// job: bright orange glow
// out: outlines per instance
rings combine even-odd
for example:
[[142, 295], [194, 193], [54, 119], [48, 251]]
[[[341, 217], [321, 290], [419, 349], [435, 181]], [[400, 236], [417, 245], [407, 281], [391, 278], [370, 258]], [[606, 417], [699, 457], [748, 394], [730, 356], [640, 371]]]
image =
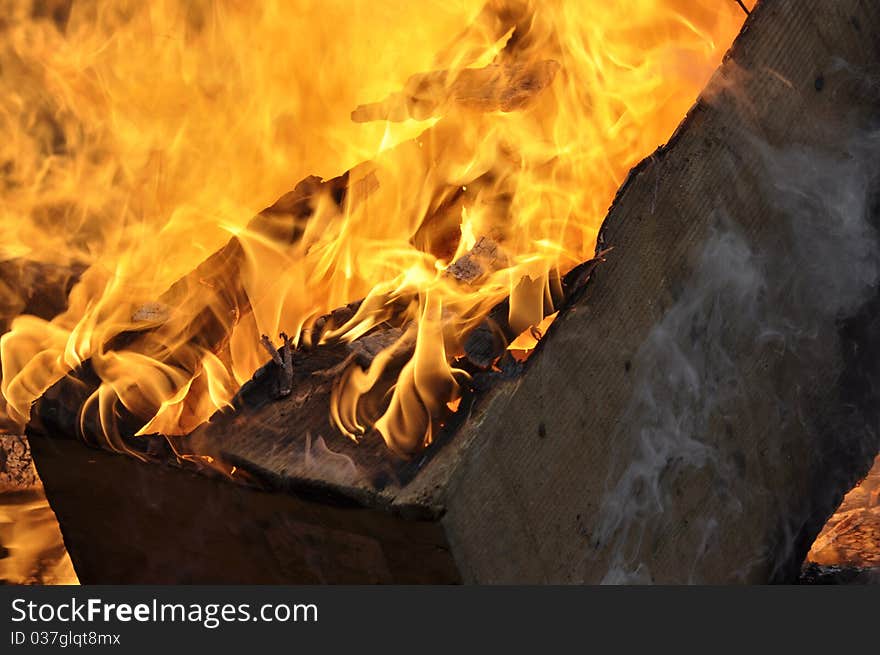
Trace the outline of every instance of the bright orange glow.
[[78, 580], [61, 538], [56, 518], [40, 488], [0, 495], [0, 543], [7, 552], [0, 560], [0, 583], [13, 584], [78, 584]]
[[541, 322], [524, 331], [508, 345], [508, 349], [515, 358], [523, 359], [536, 347], [538, 342], [546, 333], [558, 314], [557, 311], [543, 318]]
[[[510, 296], [510, 325], [519, 332], [543, 331], [550, 276], [592, 257], [599, 225], [629, 169], [669, 137], [712, 74], [745, 19], [734, 0], [634, 0], [625, 3], [573, 0], [440, 0], [406, 3], [377, 0], [232, 0], [76, 1], [63, 32], [52, 22], [16, 8], [0, 30], [0, 160], [0, 260], [13, 256], [89, 265], [63, 314], [50, 321], [21, 315], [0, 342], [2, 389], [13, 420], [25, 422], [32, 402], [65, 373], [89, 359], [103, 384], [88, 402], [103, 418], [107, 444], [122, 450], [113, 422], [119, 402], [142, 420], [142, 433], [183, 434], [206, 421], [266, 359], [259, 335], [299, 334], [324, 313], [366, 296], [357, 315], [321, 338], [352, 340], [394, 315], [405, 328], [365, 371], [353, 363], [340, 379], [331, 410], [335, 423], [353, 439], [374, 426], [393, 450], [407, 455], [432, 440], [432, 421], [458, 402], [466, 376], [455, 364], [465, 337], [497, 303]], [[350, 170], [344, 201], [325, 191], [315, 195], [307, 218], [290, 211], [277, 219], [296, 223], [296, 240], [248, 222], [310, 174], [329, 179]], [[400, 372], [380, 412], [366, 411], [361, 400], [393, 362]], [[165, 292], [234, 236], [220, 275], [198, 274]], [[476, 272], [464, 280], [447, 267], [466, 256], [474, 258]], [[149, 334], [137, 348], [124, 346], [131, 333]]]
[[847, 494], [835, 513], [828, 521], [812, 545], [805, 561], [827, 566], [835, 566], [865, 568], [880, 568], [880, 457], [878, 455], [870, 472], [858, 485]]

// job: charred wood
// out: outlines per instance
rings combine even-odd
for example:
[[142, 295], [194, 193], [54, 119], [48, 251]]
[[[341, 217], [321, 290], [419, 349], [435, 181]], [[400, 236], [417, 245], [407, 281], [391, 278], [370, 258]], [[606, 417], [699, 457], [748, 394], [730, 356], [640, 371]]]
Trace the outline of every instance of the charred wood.
[[66, 308], [69, 293], [86, 268], [85, 264], [77, 263], [62, 265], [19, 258], [0, 262], [0, 334], [8, 330], [11, 322], [15, 317], [24, 314], [34, 315], [47, 320], [52, 319]]
[[497, 111], [508, 112], [524, 109], [539, 94], [552, 83], [559, 69], [559, 63], [550, 59], [531, 64], [509, 63], [497, 63], [478, 69], [464, 69], [458, 72], [437, 71], [415, 75], [408, 79], [402, 91], [389, 96], [381, 102], [361, 105], [352, 112], [352, 121], [359, 122], [385, 120], [399, 122], [410, 119], [423, 120], [446, 113], [456, 108], [479, 112]]

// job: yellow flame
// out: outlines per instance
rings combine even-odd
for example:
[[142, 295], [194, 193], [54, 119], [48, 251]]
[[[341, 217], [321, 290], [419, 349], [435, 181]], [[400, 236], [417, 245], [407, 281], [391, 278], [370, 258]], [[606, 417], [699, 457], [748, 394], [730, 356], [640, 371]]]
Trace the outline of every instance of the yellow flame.
[[71, 561], [64, 547], [56, 518], [40, 488], [35, 488], [0, 495], [0, 544], [6, 552], [0, 560], [0, 583], [13, 584], [53, 584], [74, 585], [79, 583]]
[[[375, 0], [156, 0], [76, 1], [65, 21], [43, 18], [23, 0], [14, 2], [0, 33], [0, 156], [0, 259], [13, 256], [89, 265], [63, 314], [50, 321], [20, 316], [0, 342], [3, 393], [13, 419], [24, 422], [35, 397], [86, 359], [104, 384], [94, 397], [109, 425], [120, 402], [143, 421], [142, 433], [184, 434], [226, 405], [239, 385], [265, 360], [258, 335], [296, 334], [333, 308], [367, 297], [354, 319], [323, 337], [352, 340], [393, 316], [413, 341], [402, 364], [387, 350], [366, 371], [349, 369], [334, 392], [333, 420], [352, 436], [374, 425], [397, 452], [410, 453], [431, 440], [432, 420], [459, 398], [462, 376], [452, 365], [465, 337], [497, 302], [511, 296], [510, 326], [524, 331], [544, 320], [550, 277], [592, 256], [599, 224], [628, 170], [672, 133], [727, 49], [745, 17], [736, 3], [716, 0], [635, 0], [625, 3], [567, 0], [452, 0], [404, 3]], [[285, 213], [300, 235], [290, 240], [248, 220], [310, 175], [332, 178], [350, 170], [343, 201], [325, 189], [312, 195], [309, 216]], [[470, 280], [449, 275], [448, 267], [483, 240], [495, 245]], [[397, 376], [375, 410], [362, 407], [365, 397], [392, 368]], [[191, 271], [234, 236], [234, 243], [215, 264]], [[114, 443], [113, 426], [105, 425], [108, 442]]]

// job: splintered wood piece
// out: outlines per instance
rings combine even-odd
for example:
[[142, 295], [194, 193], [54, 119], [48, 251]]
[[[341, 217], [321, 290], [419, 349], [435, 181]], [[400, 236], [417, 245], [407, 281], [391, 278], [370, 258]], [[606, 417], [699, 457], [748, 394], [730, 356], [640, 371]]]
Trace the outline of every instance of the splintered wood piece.
[[414, 75], [408, 79], [402, 92], [392, 94], [380, 102], [361, 105], [354, 110], [351, 117], [354, 122], [367, 122], [381, 120], [400, 122], [410, 119], [421, 120], [447, 113], [452, 107], [484, 113], [496, 111], [509, 112], [523, 109], [546, 88], [552, 83], [559, 69], [559, 63], [553, 60], [542, 60], [531, 64], [513, 63], [497, 63], [478, 69], [464, 69], [458, 72], [438, 71]]
[[381, 326], [380, 328], [371, 332], [364, 336], [349, 343], [348, 347], [361, 367], [367, 368], [380, 353], [400, 342], [406, 333], [403, 327], [397, 326]]
[[287, 334], [282, 332], [280, 336], [282, 340], [282, 346], [277, 350], [268, 335], [262, 335], [261, 339], [261, 343], [270, 355], [273, 362], [279, 370], [277, 388], [275, 392], [275, 398], [282, 398], [291, 394], [294, 377], [292, 359], [292, 355], [294, 348], [293, 341]]

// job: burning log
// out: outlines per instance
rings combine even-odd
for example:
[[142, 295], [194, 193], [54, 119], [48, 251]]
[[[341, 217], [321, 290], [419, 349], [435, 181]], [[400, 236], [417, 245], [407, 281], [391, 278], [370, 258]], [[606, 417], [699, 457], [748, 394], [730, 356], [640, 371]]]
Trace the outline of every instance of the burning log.
[[[878, 190], [876, 134], [872, 134], [880, 62], [873, 44], [880, 29], [880, 10], [865, 3], [780, 0], [759, 4], [719, 73], [670, 142], [636, 168], [623, 186], [604, 224], [599, 248], [615, 248], [559, 316], [532, 357], [510, 377], [497, 374], [450, 418], [424, 457], [398, 461], [370, 434], [360, 444], [331, 438], [326, 415], [309, 408], [329, 403], [333, 371], [354, 354], [351, 346], [337, 342], [292, 353], [292, 394], [276, 399], [278, 363], [269, 363], [237, 396], [235, 406], [188, 437], [196, 451], [221, 457], [263, 488], [257, 491], [162, 464], [153, 466], [86, 448], [49, 426], [34, 426], [31, 447], [83, 582], [451, 582], [763, 582], [795, 580], [808, 547], [846, 490], [867, 470], [876, 453], [879, 418], [874, 390], [880, 381], [878, 344], [880, 247], [872, 222]], [[467, 354], [489, 371], [498, 347], [484, 339]], [[102, 537], [119, 532], [132, 535], [125, 546]]]
[[[392, 311], [388, 319], [362, 336], [350, 341], [335, 339], [321, 342], [327, 333], [353, 320], [362, 307], [360, 300], [320, 318], [302, 339], [303, 347], [296, 349], [291, 338], [282, 333], [282, 347], [276, 348], [268, 336], [264, 334], [260, 341], [271, 358], [240, 391], [232, 401], [232, 412], [219, 412], [210, 423], [184, 438], [174, 440], [177, 453], [195, 453], [229, 463], [258, 476], [262, 474], [258, 463], [239, 460], [228, 440], [230, 424], [253, 424], [256, 429], [241, 436], [277, 446], [279, 438], [306, 451], [311, 435], [322, 436], [348, 457], [374, 446], [377, 466], [384, 461], [384, 445], [375, 435], [356, 445], [328, 423], [330, 397], [340, 375], [352, 364], [368, 369], [377, 356], [396, 344], [396, 364], [388, 371], [395, 374], [412, 355], [416, 340], [403, 323], [403, 312], [414, 299], [404, 295], [395, 301], [400, 311]], [[84, 417], [79, 412], [99, 384], [87, 362], [76, 375], [64, 378], [47, 391], [32, 408], [33, 425], [44, 432], [80, 435], [96, 444], [100, 418], [97, 414]], [[465, 349], [465, 361], [479, 376], [479, 385], [484, 386], [498, 373], [489, 370], [516, 335], [506, 321], [510, 303], [505, 300], [496, 307], [476, 330], [474, 334], [493, 333], [492, 352], [473, 356], [474, 345]], [[446, 274], [461, 284], [472, 283], [505, 264], [506, 258], [497, 243], [482, 237], [471, 250], [447, 268]], [[117, 423], [119, 434], [134, 451], [152, 458], [167, 458], [172, 454], [165, 450], [155, 451], [155, 436], [135, 438], [139, 419], [120, 410]], [[559, 292], [552, 300], [556, 307], [563, 306], [567, 298], [582, 288], [598, 259], [572, 270], [558, 286]], [[390, 467], [380, 466], [380, 476], [397, 476]], [[213, 266], [225, 252], [213, 256], [203, 267]], [[292, 415], [297, 415], [297, 428], [291, 431], [288, 419]], [[303, 453], [303, 476], [309, 467]], [[386, 388], [394, 382], [394, 376], [389, 373]], [[283, 405], [275, 406], [274, 401], [286, 399]], [[497, 339], [498, 329], [504, 335]]]
[[811, 563], [805, 567], [798, 584], [811, 585], [875, 585], [880, 583], [880, 571], [876, 569], [865, 569], [852, 567], [830, 566], [823, 566]]
[[[481, 68], [465, 68], [458, 70], [443, 70], [413, 75], [406, 82], [402, 91], [390, 95], [382, 101], [359, 106], [351, 114], [353, 122], [422, 120], [446, 114], [455, 109], [484, 113], [497, 111], [508, 112], [524, 109], [532, 103], [543, 90], [550, 86], [560, 69], [560, 63], [553, 59], [523, 62], [522, 55], [529, 40], [530, 24], [533, 19], [533, 9], [526, 3], [516, 0], [489, 0], [473, 23], [439, 56], [440, 60], [457, 59], [452, 53], [463, 43], [476, 34], [491, 35], [496, 41], [510, 31], [511, 37], [492, 64]], [[464, 62], [473, 61], [480, 53], [476, 52], [464, 56]]]
[[[229, 366], [228, 343], [234, 328], [247, 319], [253, 310], [245, 286], [247, 256], [242, 241], [236, 237], [174, 285], [156, 301], [141, 306], [132, 314], [132, 328], [118, 335], [102, 346], [105, 351], [128, 351], [144, 356], [193, 380], [202, 366], [202, 353], [213, 353]], [[108, 443], [112, 449], [130, 450], [130, 439], [158, 410], [155, 401], [132, 397], [115, 404], [110, 422], [104, 404], [92, 401], [103, 380], [88, 361], [47, 390], [32, 408], [32, 416], [46, 428], [74, 431], [91, 444]], [[321, 202], [330, 202], [340, 214], [352, 211], [378, 189], [379, 182], [369, 161], [336, 178], [325, 181], [311, 175], [248, 223], [247, 232], [286, 249], [300, 242], [309, 221]], [[480, 198], [483, 207], [490, 207], [486, 227], [501, 240], [505, 235], [498, 225], [509, 210], [509, 192], [490, 171], [469, 182], [469, 190], [458, 184], [442, 186], [412, 237], [412, 246], [440, 258], [451, 258], [459, 244], [462, 208]], [[483, 83], [486, 97], [501, 94], [516, 95], [528, 85], [530, 97], [540, 93], [550, 82], [557, 66], [542, 66], [527, 75], [518, 65], [505, 63], [504, 74], [463, 75], [459, 92], [474, 92]], [[468, 254], [450, 266], [447, 275], [463, 283], [473, 283], [506, 264], [501, 245], [484, 236]], [[316, 342], [322, 333], [339, 327], [346, 320], [336, 311], [305, 332], [305, 343]], [[550, 77], [529, 87], [526, 78], [540, 70], [550, 70]], [[364, 341], [356, 342], [360, 361], [368, 366], [377, 352], [365, 358]], [[289, 395], [290, 380], [276, 386], [275, 394]], [[369, 336], [371, 344], [387, 343], [387, 331], [384, 337]], [[508, 98], [509, 112], [522, 107], [522, 103]], [[402, 308], [408, 307], [404, 297], [394, 303]], [[420, 137], [429, 140], [432, 129]], [[174, 312], [175, 307], [184, 307], [186, 312]]]
[[438, 71], [416, 75], [407, 80], [403, 91], [391, 95], [383, 101], [359, 106], [352, 113], [352, 120], [356, 122], [367, 122], [381, 120], [400, 122], [410, 119], [423, 120], [447, 113], [454, 108], [483, 112], [499, 111], [508, 112], [523, 109], [542, 91], [552, 83], [559, 69], [559, 63], [552, 60], [543, 60], [530, 65], [515, 63], [493, 64], [480, 69], [464, 69], [457, 73]]
[[[252, 477], [263, 479], [271, 486], [295, 479], [300, 484], [307, 482], [326, 488], [338, 488], [342, 494], [369, 498], [388, 484], [398, 486], [413, 476], [431, 455], [427, 453], [416, 462], [389, 456], [378, 434], [370, 431], [357, 443], [345, 437], [327, 420], [332, 394], [340, 373], [353, 364], [368, 369], [378, 354], [394, 346], [394, 357], [402, 364], [411, 357], [415, 342], [411, 332], [397, 325], [384, 323], [352, 342], [333, 342], [293, 353], [293, 394], [281, 402], [276, 402], [278, 381], [288, 379], [284, 364], [275, 358], [261, 369], [236, 397], [231, 411], [222, 411], [181, 441], [181, 447], [232, 464]], [[478, 328], [477, 333], [499, 328], [509, 339], [493, 339], [494, 350], [490, 355], [483, 350], [479, 362], [467, 351], [460, 364], [470, 369], [472, 380], [459, 410], [459, 417], [445, 416], [434, 417], [442, 424], [456, 425], [484, 391], [508, 376], [509, 372], [491, 367], [503, 357], [508, 343], [515, 337], [507, 323], [508, 301], [502, 301]], [[598, 264], [598, 259], [575, 269], [564, 278], [559, 286], [561, 293], [554, 299], [556, 308], [566, 307], [583, 287], [589, 272]], [[350, 462], [349, 466], [321, 468], [308, 456], [312, 440], [321, 438], [334, 453]], [[384, 398], [400, 367], [390, 366], [386, 385], [379, 385], [374, 395]], [[471, 251], [474, 256], [485, 256], [485, 246]], [[441, 431], [440, 440], [450, 437], [451, 430]], [[463, 264], [457, 271], [469, 270], [474, 264]]]
[[294, 377], [292, 360], [293, 344], [291, 339], [283, 332], [281, 336], [283, 343], [280, 349], [275, 348], [268, 336], [263, 335], [261, 339], [262, 344], [270, 354], [273, 363], [279, 370], [279, 383], [276, 395], [279, 399], [291, 394]]
[[[247, 259], [241, 240], [234, 236], [229, 242], [165, 292], [157, 302], [142, 306], [131, 317], [136, 328], [119, 334], [104, 347], [109, 350], [130, 350], [156, 359], [194, 375], [200, 365], [196, 355], [200, 350], [222, 355], [234, 327], [253, 310], [244, 285], [243, 268]], [[349, 175], [345, 175], [325, 181], [313, 176], [300, 181], [296, 187], [250, 221], [248, 229], [280, 244], [295, 244], [302, 236], [305, 223], [322, 197], [340, 206], [345, 202], [349, 189]], [[64, 377], [45, 393], [32, 410], [34, 415], [60, 430], [72, 430], [90, 443], [102, 443], [107, 426], [103, 424], [99, 406], [79, 413], [102, 383], [88, 361], [81, 368]], [[140, 412], [118, 404], [119, 417], [114, 427], [123, 442], [137, 431], [155, 410], [153, 406]], [[176, 317], [170, 308], [186, 306], [188, 310], [186, 317]], [[354, 187], [357, 192], [367, 193], [368, 176]], [[169, 353], [168, 344], [176, 344]]]
[[[189, 345], [199, 345], [211, 352], [219, 352], [230, 335], [232, 327], [251, 311], [251, 307], [244, 285], [242, 270], [246, 257], [240, 240], [234, 236], [229, 242], [165, 292], [156, 304], [140, 308], [132, 318], [144, 320], [143, 330], [121, 335], [109, 348], [127, 347], [147, 354], [162, 347], [150, 346], [150, 340], [165, 343], [168, 329], [177, 330], [174, 340]], [[294, 244], [302, 237], [304, 226], [322, 196], [331, 198], [334, 203], [341, 207], [348, 191], [348, 174], [325, 181], [312, 175], [299, 182], [292, 191], [284, 195], [250, 221], [247, 229], [280, 244]], [[166, 308], [179, 306], [185, 302], [196, 303], [195, 317], [182, 326], [170, 322]]]

